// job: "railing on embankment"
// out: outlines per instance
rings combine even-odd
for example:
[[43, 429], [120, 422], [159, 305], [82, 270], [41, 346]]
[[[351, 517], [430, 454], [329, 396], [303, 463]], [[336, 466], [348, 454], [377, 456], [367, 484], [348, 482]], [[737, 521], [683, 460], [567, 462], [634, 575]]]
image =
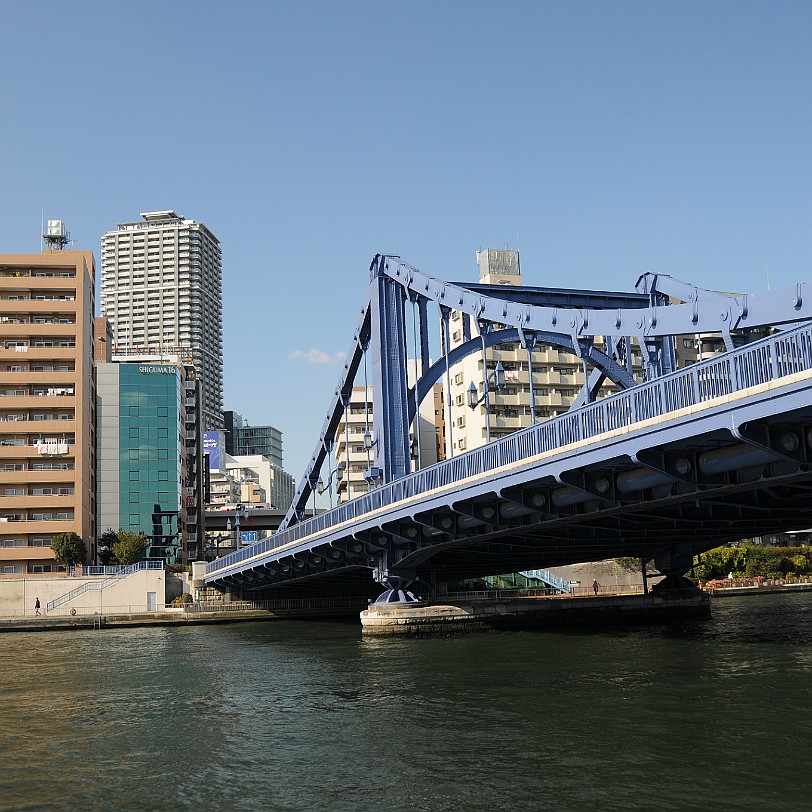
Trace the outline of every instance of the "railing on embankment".
[[377, 488], [364, 495], [284, 530], [264, 540], [210, 563], [207, 567], [207, 575], [346, 522], [351, 521], [394, 503], [453, 485], [471, 477], [588, 440], [687, 408], [696, 406], [794, 374], [812, 369], [812, 325], [806, 324], [792, 330], [777, 334], [618, 393], [514, 433], [494, 442], [439, 463]]
[[137, 572], [145, 570], [161, 570], [165, 567], [163, 560], [146, 560], [138, 563], [120, 568], [114, 575], [102, 581], [89, 581], [84, 583], [46, 604], [46, 612], [50, 612], [89, 591], [103, 590], [108, 587], [121, 582], [125, 578]]
[[208, 601], [185, 603], [182, 607], [184, 614], [247, 611], [272, 611], [343, 610], [366, 609], [371, 599], [367, 596], [338, 596], [318, 598], [294, 598], [259, 601], [238, 601], [226, 602]]

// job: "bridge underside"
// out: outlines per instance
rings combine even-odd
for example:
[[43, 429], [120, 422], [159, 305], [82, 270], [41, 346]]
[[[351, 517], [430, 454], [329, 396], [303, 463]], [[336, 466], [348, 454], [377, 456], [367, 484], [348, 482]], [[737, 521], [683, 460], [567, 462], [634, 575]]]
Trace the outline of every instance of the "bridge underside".
[[[595, 500], [541, 520], [530, 514], [520, 527], [495, 528], [491, 534], [478, 537], [475, 541], [457, 540], [436, 546], [430, 561], [438, 581], [463, 579], [497, 572], [514, 572], [624, 556], [654, 560], [662, 571], [685, 571], [693, 556], [724, 543], [750, 537], [812, 527], [812, 477], [797, 478], [797, 469], [788, 462], [775, 462], [726, 474], [718, 484], [697, 487], [685, 482], [659, 486], [639, 495], [638, 500]], [[632, 470], [631, 460], [626, 460], [627, 470]], [[538, 482], [536, 486], [543, 489], [548, 483]]]
[[779, 396], [771, 392], [734, 412], [723, 409], [692, 420], [693, 432], [685, 432], [685, 422], [657, 424], [609, 442], [574, 449], [539, 464], [472, 477], [470, 483], [460, 482], [453, 492], [431, 493], [419, 503], [385, 515], [382, 520], [362, 520], [343, 530], [335, 529], [322, 541], [315, 538], [278, 550], [239, 571], [208, 578], [210, 583], [246, 592], [277, 587], [313, 588], [329, 594], [368, 583], [370, 571], [378, 582], [428, 584], [626, 556], [653, 560], [662, 573], [686, 572], [694, 555], [729, 541], [812, 527], [812, 474], [809, 466], [812, 446], [812, 409], [807, 385]]

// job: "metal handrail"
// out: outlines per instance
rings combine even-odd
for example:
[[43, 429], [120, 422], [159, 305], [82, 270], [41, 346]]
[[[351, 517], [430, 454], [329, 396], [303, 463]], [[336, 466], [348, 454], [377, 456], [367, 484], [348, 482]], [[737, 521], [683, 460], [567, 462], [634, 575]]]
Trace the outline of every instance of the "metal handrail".
[[531, 570], [518, 573], [526, 578], [531, 579], [539, 580], [562, 593], [571, 593], [571, 586], [570, 582], [554, 574], [548, 570]]
[[806, 323], [791, 330], [773, 335], [669, 374], [638, 385], [522, 430], [379, 487], [370, 492], [286, 529], [250, 546], [207, 564], [207, 575], [325, 530], [405, 499], [446, 487], [465, 479], [499, 467], [518, 462], [620, 429], [770, 382], [785, 376], [812, 369], [812, 324]]

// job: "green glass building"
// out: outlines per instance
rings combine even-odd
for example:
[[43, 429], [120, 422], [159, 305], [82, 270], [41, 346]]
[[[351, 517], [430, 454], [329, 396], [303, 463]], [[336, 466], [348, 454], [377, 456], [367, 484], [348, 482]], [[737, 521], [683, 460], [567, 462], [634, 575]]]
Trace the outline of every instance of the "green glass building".
[[143, 534], [148, 538], [147, 558], [163, 558], [168, 563], [180, 562], [185, 522], [183, 488], [185, 477], [185, 454], [184, 371], [181, 366], [167, 363], [104, 363], [97, 366], [97, 466], [98, 524], [99, 532], [123, 530]]

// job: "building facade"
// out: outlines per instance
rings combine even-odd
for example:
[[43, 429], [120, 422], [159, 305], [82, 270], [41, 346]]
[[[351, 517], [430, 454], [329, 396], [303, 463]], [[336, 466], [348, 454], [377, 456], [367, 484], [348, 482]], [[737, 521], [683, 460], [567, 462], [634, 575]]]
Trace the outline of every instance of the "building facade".
[[271, 461], [267, 456], [257, 454], [253, 455], [226, 456], [226, 469], [241, 486], [240, 501], [244, 504], [263, 504], [271, 508], [286, 509], [292, 501], [295, 493], [295, 481], [293, 477]]
[[89, 558], [94, 555], [95, 526], [95, 456], [94, 323], [94, 259], [90, 251], [46, 250], [42, 254], [0, 255], [0, 574], [31, 574], [58, 570], [50, 545], [55, 534], [74, 532], [84, 540]]
[[179, 354], [192, 360], [201, 388], [202, 423], [205, 430], [222, 427], [222, 275], [220, 242], [206, 226], [168, 210], [142, 213], [140, 221], [124, 223], [102, 236], [101, 285], [101, 312], [111, 322], [115, 354]]
[[[529, 352], [517, 342], [496, 344], [484, 352], [471, 354], [450, 368], [448, 377], [443, 379], [444, 395], [446, 458], [477, 447], [545, 419], [566, 412], [576, 400], [583, 385], [584, 375], [582, 361], [571, 352], [540, 342], [533, 345]], [[476, 252], [481, 284], [521, 286], [522, 282], [519, 251], [506, 249], [489, 249]], [[452, 310], [449, 317], [448, 340], [452, 349], [481, 334], [480, 329], [472, 318], [468, 322], [461, 312]], [[635, 376], [642, 379], [642, 357], [636, 344], [630, 349]], [[617, 387], [608, 381], [599, 389], [598, 398], [617, 392]], [[595, 346], [602, 346], [600, 339]]]
[[[350, 500], [364, 494], [382, 482], [374, 467], [373, 400], [371, 387], [355, 386], [352, 391], [349, 405], [337, 434], [333, 450], [333, 464], [330, 469], [329, 479], [323, 474], [323, 489], [334, 504]], [[419, 443], [413, 423], [410, 433], [410, 442], [413, 470], [424, 468], [443, 458], [443, 452], [440, 446], [442, 435], [442, 389], [438, 383], [420, 405], [417, 423], [419, 435]], [[410, 359], [408, 363], [411, 375], [416, 363]]]
[[144, 534], [148, 539], [147, 558], [162, 558], [168, 563], [183, 563], [187, 546], [187, 516], [186, 497], [187, 467], [185, 398], [185, 369], [177, 364], [141, 363], [101, 363], [97, 369], [98, 429], [98, 518], [100, 532], [121, 530]]
[[272, 463], [281, 469], [283, 465], [283, 450], [282, 431], [270, 425], [249, 426], [242, 416], [233, 411], [224, 411], [225, 444], [226, 452], [233, 456], [243, 456], [262, 455], [268, 457]]

